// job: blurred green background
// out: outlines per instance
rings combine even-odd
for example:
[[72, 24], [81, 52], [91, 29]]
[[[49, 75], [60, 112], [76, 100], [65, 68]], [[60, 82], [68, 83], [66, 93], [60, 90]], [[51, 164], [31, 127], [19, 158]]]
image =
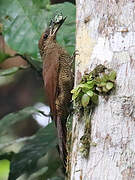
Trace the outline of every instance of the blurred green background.
[[[62, 12], [67, 18], [57, 35], [57, 41], [72, 55], [75, 49], [75, 17], [76, 13], [74, 0], [70, 0], [67, 2], [64, 0], [6, 0], [0, 0], [0, 180], [13, 180], [17, 179], [22, 180], [41, 180], [45, 179], [56, 180], [64, 179], [64, 173], [62, 169], [62, 166], [57, 149], [57, 142], [56, 133], [54, 125], [49, 118], [45, 118], [41, 111], [44, 111], [49, 114], [47, 98], [43, 88], [43, 82], [41, 74], [42, 70], [42, 61], [39, 54], [38, 45], [38, 40], [46, 28], [51, 18], [58, 12]], [[42, 119], [42, 123], [38, 121]]]

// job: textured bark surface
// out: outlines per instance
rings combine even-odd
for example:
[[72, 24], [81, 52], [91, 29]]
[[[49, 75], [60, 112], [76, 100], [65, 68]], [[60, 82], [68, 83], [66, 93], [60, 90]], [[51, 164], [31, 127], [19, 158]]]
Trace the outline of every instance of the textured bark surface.
[[135, 179], [135, 20], [134, 22], [135, 14], [135, 2], [130, 0], [86, 0], [88, 1], [76, 0], [77, 10], [77, 27], [76, 48], [79, 52], [80, 55], [76, 57], [76, 84], [78, 83], [85, 72], [89, 72], [99, 64], [103, 64], [107, 67], [112, 68], [117, 72], [117, 77], [116, 81], [117, 85], [115, 92], [111, 93], [107, 102], [102, 96], [99, 100], [99, 104], [96, 108], [91, 121], [91, 134], [92, 142], [98, 143], [96, 147], [91, 145], [88, 159], [83, 158], [79, 150], [80, 148], [80, 139], [84, 131], [84, 123], [83, 118], [78, 122], [78, 117], [74, 117], [73, 126], [73, 143], [71, 165], [71, 180], [131, 180]]

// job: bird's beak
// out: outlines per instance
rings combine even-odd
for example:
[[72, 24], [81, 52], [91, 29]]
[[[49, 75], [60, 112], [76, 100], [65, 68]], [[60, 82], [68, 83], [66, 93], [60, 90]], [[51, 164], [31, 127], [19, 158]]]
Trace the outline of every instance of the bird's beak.
[[54, 36], [54, 34], [55, 36], [57, 32], [66, 19], [68, 17], [64, 17], [64, 19], [62, 16], [58, 16], [60, 17], [56, 17], [58, 18], [56, 19], [50, 23], [50, 35]]

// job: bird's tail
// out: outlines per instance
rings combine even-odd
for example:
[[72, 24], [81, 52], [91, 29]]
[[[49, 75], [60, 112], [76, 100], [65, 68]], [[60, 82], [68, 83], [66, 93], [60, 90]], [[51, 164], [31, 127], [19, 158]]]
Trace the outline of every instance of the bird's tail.
[[66, 127], [66, 122], [65, 124], [59, 116], [57, 118], [57, 130], [58, 138], [59, 146], [60, 156], [64, 164], [65, 169], [66, 168], [67, 156], [66, 141], [66, 136], [67, 132]]

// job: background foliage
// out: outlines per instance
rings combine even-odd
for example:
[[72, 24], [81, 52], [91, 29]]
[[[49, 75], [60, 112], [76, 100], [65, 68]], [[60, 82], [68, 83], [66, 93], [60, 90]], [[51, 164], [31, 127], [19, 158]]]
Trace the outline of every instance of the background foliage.
[[[27, 61], [35, 67], [35, 69], [41, 71], [42, 69], [42, 61], [39, 55], [38, 45], [38, 41], [42, 33], [45, 29], [52, 16], [57, 12], [61, 11], [67, 18], [64, 24], [60, 30], [57, 36], [57, 40], [61, 45], [65, 47], [70, 54], [74, 53], [75, 41], [75, 6], [70, 3], [64, 3], [53, 5], [51, 5], [49, 0], [7, 0], [0, 0], [0, 30], [7, 44], [21, 56], [27, 59]], [[61, 167], [61, 163], [56, 148], [57, 144], [56, 133], [55, 128], [53, 122], [44, 128], [39, 129], [39, 131], [29, 139], [27, 143], [17, 152], [5, 152], [4, 149], [8, 143], [4, 147], [4, 144], [0, 144], [0, 160], [4, 159], [8, 159], [10, 162], [10, 167], [9, 180], [14, 180], [23, 175], [25, 179], [32, 180], [37, 179], [46, 179], [50, 178], [51, 180], [58, 179], [63, 179], [63, 173], [59, 171], [59, 167]], [[31, 106], [32, 107], [27, 107], [17, 112], [8, 114], [0, 120], [0, 134], [2, 135], [8, 132], [9, 134], [11, 128], [16, 122], [20, 122], [29, 117], [35, 113], [42, 113], [35, 108]], [[2, 80], [1, 77], [6, 77], [10, 79], [14, 73], [15, 74], [19, 71], [24, 69], [24, 67], [16, 67], [16, 66], [9, 69], [4, 69], [0, 70], [0, 81]], [[6, 59], [12, 56], [3, 52], [0, 52], [0, 63], [4, 62]]]

